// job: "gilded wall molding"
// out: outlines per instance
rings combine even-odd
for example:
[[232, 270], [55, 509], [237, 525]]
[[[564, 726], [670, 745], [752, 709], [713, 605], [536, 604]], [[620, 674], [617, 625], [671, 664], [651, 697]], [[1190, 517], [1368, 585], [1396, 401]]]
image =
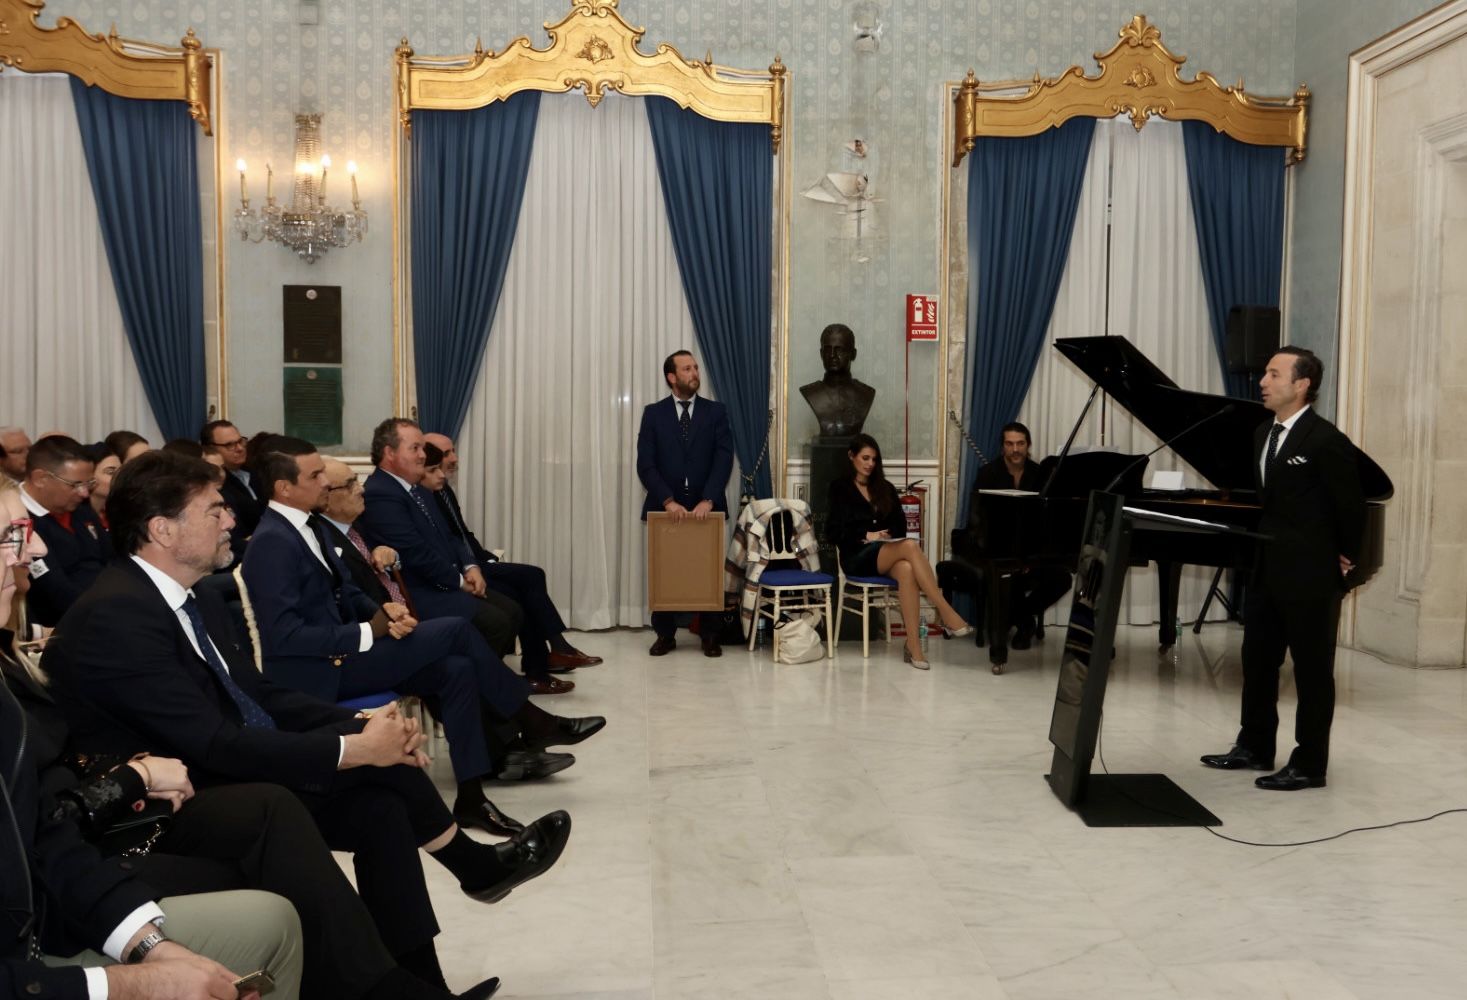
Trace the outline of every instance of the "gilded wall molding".
[[70, 17], [59, 17], [55, 28], [42, 28], [37, 22], [45, 0], [0, 0], [0, 72], [7, 66], [28, 73], [62, 72], [117, 96], [140, 99], [185, 101], [206, 135], [212, 135], [212, 59], [190, 27], [177, 50], [119, 39], [115, 27], [106, 35], [89, 33]]
[[1199, 120], [1241, 142], [1288, 148], [1288, 164], [1301, 162], [1305, 154], [1309, 90], [1302, 84], [1290, 98], [1257, 97], [1246, 93], [1241, 80], [1235, 86], [1223, 87], [1211, 73], [1199, 72], [1193, 80], [1182, 80], [1179, 70], [1186, 58], [1174, 55], [1163, 45], [1159, 29], [1138, 14], [1118, 32], [1120, 41], [1107, 52], [1094, 55], [1100, 71], [1089, 77], [1080, 66], [1073, 66], [1056, 78], [1034, 80], [1018, 96], [987, 96], [971, 69], [954, 98], [954, 168], [981, 136], [1030, 136], [1058, 126], [1075, 117], [1109, 118], [1126, 113], [1138, 132], [1153, 114], [1172, 121]]
[[397, 93], [400, 126], [409, 136], [413, 109], [465, 110], [482, 107], [524, 91], [565, 92], [580, 88], [593, 108], [609, 90], [633, 96], [664, 96], [704, 117], [719, 121], [769, 124], [774, 152], [778, 153], [784, 125], [786, 68], [777, 56], [767, 71], [740, 70], [714, 64], [710, 53], [703, 61], [685, 59], [671, 44], [661, 43], [651, 55], [639, 49], [646, 29], [629, 25], [618, 13], [618, 0], [573, 0], [571, 12], [559, 22], [544, 24], [551, 43], [544, 49], [535, 48], [526, 36], [516, 38], [497, 54], [478, 44], [473, 53], [464, 56], [416, 57], [406, 38], [396, 51]]

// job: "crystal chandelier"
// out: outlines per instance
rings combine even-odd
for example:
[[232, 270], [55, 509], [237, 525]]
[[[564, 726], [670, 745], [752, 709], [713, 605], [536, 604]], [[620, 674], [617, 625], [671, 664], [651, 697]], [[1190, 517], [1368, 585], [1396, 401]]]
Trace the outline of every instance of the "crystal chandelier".
[[319, 153], [321, 114], [302, 114], [295, 117], [295, 173], [291, 206], [286, 210], [277, 205], [273, 191], [273, 171], [267, 162], [266, 206], [262, 209], [251, 209], [246, 179], [247, 163], [241, 158], [236, 164], [240, 177], [240, 207], [234, 212], [234, 227], [241, 239], [256, 243], [269, 239], [291, 250], [308, 263], [312, 263], [332, 247], [344, 247], [363, 238], [368, 228], [367, 214], [361, 207], [357, 187], [355, 161], [348, 161], [347, 170], [350, 178], [352, 207], [351, 211], [339, 211], [326, 203], [327, 178], [331, 165], [329, 156]]

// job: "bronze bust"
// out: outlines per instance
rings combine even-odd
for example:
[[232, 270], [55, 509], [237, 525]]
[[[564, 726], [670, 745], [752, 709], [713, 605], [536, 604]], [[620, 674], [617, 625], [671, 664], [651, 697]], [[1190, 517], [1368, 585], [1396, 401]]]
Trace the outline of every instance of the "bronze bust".
[[860, 432], [874, 400], [875, 389], [853, 378], [850, 372], [851, 364], [857, 355], [854, 333], [847, 325], [836, 323], [826, 327], [821, 334], [820, 351], [825, 370], [823, 380], [802, 386], [800, 391], [818, 419], [821, 437], [849, 437]]

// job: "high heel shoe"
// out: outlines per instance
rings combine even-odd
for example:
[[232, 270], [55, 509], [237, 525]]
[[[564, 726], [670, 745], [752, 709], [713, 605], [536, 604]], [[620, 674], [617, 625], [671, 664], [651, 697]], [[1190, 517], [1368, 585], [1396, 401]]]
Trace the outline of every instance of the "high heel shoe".
[[930, 670], [930, 663], [925, 660], [915, 659], [909, 649], [903, 648], [903, 662], [911, 665], [915, 668], [921, 670]]
[[970, 624], [966, 624], [960, 628], [955, 630], [948, 630], [947, 634], [949, 638], [963, 638], [972, 635], [976, 628]]

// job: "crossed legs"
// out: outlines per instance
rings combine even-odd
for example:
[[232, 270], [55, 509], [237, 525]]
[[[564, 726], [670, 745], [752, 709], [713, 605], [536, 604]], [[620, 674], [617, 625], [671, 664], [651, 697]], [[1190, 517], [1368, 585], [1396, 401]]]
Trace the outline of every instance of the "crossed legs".
[[920, 545], [913, 538], [883, 544], [877, 555], [877, 568], [880, 573], [894, 578], [898, 585], [898, 598], [907, 633], [905, 643], [914, 660], [924, 659], [917, 627], [920, 615], [920, 595], [925, 594], [930, 602], [938, 611], [944, 625], [951, 630], [962, 629], [967, 624], [943, 597], [933, 569]]

